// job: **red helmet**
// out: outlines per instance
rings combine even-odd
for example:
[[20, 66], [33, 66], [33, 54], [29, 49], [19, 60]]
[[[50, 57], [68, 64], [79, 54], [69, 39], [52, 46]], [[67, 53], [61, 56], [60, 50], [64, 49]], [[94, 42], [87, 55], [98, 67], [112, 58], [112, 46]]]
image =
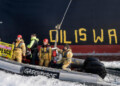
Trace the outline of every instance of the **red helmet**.
[[22, 38], [22, 35], [18, 35], [17, 38]]
[[46, 37], [43, 41], [44, 43], [48, 43], [48, 39]]

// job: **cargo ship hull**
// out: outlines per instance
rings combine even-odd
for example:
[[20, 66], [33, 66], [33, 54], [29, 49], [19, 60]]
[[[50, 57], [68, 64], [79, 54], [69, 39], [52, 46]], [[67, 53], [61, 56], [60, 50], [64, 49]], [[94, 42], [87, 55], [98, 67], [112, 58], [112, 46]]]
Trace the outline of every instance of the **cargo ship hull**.
[[[98, 0], [100, 1], [92, 0], [83, 0], [85, 1], [79, 0], [73, 0], [66, 15], [58, 35], [57, 37], [58, 39], [57, 41], [60, 49], [62, 45], [67, 44], [65, 43], [70, 44], [71, 47], [73, 51], [75, 57], [79, 58], [83, 58], [91, 56], [99, 57], [102, 60], [120, 60], [120, 53], [119, 55], [120, 49], [120, 28], [120, 16], [119, 18], [120, 12], [120, 4], [119, 6], [120, 1], [118, 0]], [[18, 34], [22, 34], [26, 44], [28, 44], [30, 40], [30, 35], [35, 32], [40, 40], [39, 44], [42, 45], [42, 41], [44, 38], [48, 38], [51, 45], [54, 45], [55, 39], [55, 25], [59, 24], [60, 23], [67, 6], [70, 0], [40, 0], [35, 1], [33, 0], [17, 0], [19, 1], [14, 0], [10, 1], [11, 0], [0, 0], [0, 37], [4, 42], [11, 43], [15, 41], [16, 37]]]

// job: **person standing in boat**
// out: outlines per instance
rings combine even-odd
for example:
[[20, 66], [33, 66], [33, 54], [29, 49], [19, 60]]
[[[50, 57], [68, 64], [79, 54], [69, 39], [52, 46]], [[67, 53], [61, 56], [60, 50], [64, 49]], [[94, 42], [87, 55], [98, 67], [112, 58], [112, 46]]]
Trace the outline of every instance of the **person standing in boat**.
[[32, 60], [32, 64], [35, 65], [35, 61], [37, 57], [38, 51], [38, 45], [39, 39], [38, 39], [36, 34], [32, 34], [31, 37], [31, 41], [29, 45], [26, 47], [32, 50], [31, 51], [32, 56], [31, 54]]
[[23, 38], [22, 40], [22, 35], [18, 35], [15, 43], [14, 44], [13, 56], [14, 57], [12, 58], [17, 60], [17, 62], [22, 63], [22, 56], [26, 56], [26, 48]]
[[61, 50], [62, 49], [58, 49], [58, 52], [62, 54], [62, 60], [59, 62], [62, 63], [62, 69], [65, 70], [72, 70], [69, 68], [72, 62], [72, 60], [73, 54], [71, 49], [69, 45], [67, 44], [65, 44], [63, 49]]
[[42, 66], [48, 67], [50, 62], [51, 62], [52, 53], [52, 49], [48, 42], [48, 39], [44, 39], [43, 42], [43, 44], [40, 49], [39, 54], [39, 65]]

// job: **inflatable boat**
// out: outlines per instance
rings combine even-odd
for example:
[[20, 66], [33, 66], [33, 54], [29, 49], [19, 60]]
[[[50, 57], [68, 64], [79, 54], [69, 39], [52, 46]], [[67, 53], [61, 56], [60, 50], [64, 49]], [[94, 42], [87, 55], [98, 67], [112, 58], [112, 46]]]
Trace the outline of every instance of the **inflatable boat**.
[[[91, 85], [102, 86], [111, 86], [111, 84], [104, 81], [99, 75], [90, 73], [82, 72], [70, 71], [66, 71], [59, 69], [53, 68], [43, 67], [35, 65], [26, 64], [22, 63], [17, 63], [19, 62], [8, 60], [10, 59], [6, 59], [2, 57], [0, 57], [0, 68], [1, 70], [17, 74], [25, 76], [34, 76], [41, 75], [45, 76], [49, 78], [53, 78], [65, 81], [78, 82], [87, 84]], [[114, 86], [113, 83], [112, 86]]]

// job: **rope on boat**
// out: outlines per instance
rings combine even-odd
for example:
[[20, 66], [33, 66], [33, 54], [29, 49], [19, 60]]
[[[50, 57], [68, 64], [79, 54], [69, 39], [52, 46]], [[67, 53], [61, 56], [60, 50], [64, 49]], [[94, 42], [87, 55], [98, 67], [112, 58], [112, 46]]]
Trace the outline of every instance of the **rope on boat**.
[[70, 0], [66, 9], [63, 16], [61, 21], [59, 25], [58, 23], [55, 27], [56, 29], [56, 35], [54, 47], [57, 47], [57, 42], [58, 38], [57, 40], [58, 30], [62, 28], [61, 27], [65, 18], [68, 11], [72, 2], [72, 0]]

